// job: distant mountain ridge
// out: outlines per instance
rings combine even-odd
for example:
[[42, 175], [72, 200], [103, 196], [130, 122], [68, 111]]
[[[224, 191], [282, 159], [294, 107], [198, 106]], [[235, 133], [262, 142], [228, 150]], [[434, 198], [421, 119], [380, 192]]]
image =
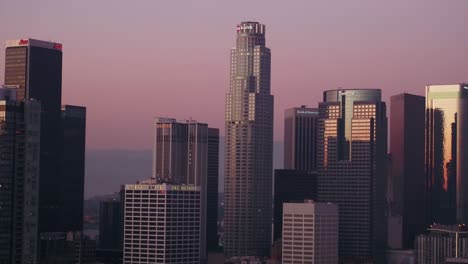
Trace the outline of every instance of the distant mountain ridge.
[[[152, 173], [152, 150], [124, 150], [120, 149], [110, 150], [99, 150], [87, 149], [86, 154], [85, 187], [85, 200], [95, 196], [101, 196], [115, 193], [120, 190], [121, 185], [125, 184], [134, 183], [138, 180], [150, 177]], [[274, 158], [273, 160], [274, 168], [283, 168], [283, 142], [274, 141]], [[220, 178], [219, 191], [223, 190], [224, 153], [224, 138], [220, 138], [220, 159], [219, 174]]]

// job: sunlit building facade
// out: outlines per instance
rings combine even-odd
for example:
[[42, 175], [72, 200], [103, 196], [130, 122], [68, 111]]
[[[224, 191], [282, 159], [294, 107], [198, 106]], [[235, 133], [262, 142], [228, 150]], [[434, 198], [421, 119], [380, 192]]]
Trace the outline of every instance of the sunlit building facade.
[[387, 152], [387, 128], [386, 105], [381, 100], [381, 91], [377, 89], [338, 89], [324, 92], [324, 100], [319, 105], [319, 120], [318, 143], [318, 187], [317, 192], [318, 200], [336, 203], [339, 208], [339, 252], [341, 260], [368, 263], [378, 262], [383, 256], [386, 239], [385, 210], [385, 190], [386, 186], [385, 167]]
[[265, 26], [257, 22], [242, 22], [237, 27], [237, 34], [236, 47], [231, 50], [230, 79], [230, 90], [226, 97], [225, 123], [226, 127], [225, 164], [225, 180], [224, 251], [227, 256], [268, 256], [271, 245], [272, 187], [273, 124], [273, 97], [270, 93], [270, 70], [271, 58], [270, 51], [265, 45]]
[[428, 202], [431, 222], [446, 224], [462, 223], [468, 223], [468, 161], [468, 120], [468, 84], [456, 84], [452, 85], [432, 85], [426, 86], [426, 152], [425, 161], [427, 186], [429, 187], [428, 194]]

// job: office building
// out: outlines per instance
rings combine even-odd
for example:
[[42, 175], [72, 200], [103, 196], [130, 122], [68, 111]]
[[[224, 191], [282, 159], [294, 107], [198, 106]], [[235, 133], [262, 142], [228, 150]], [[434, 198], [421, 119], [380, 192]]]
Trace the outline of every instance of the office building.
[[83, 231], [84, 184], [85, 166], [86, 119], [86, 108], [81, 106], [65, 105], [62, 106], [61, 123], [61, 129], [63, 142], [62, 145], [61, 171], [62, 176], [59, 183], [60, 187], [59, 206], [60, 210], [56, 225], [59, 230], [72, 231]]
[[99, 207], [99, 239], [96, 252], [96, 259], [98, 263], [109, 264], [117, 264], [123, 262], [123, 234], [123, 216], [122, 212], [123, 208], [121, 201], [117, 199], [109, 199], [100, 202]]
[[257, 22], [242, 22], [237, 27], [237, 34], [236, 47], [231, 50], [230, 89], [226, 96], [226, 103], [225, 122], [226, 128], [224, 193], [225, 197], [224, 232], [224, 251], [227, 256], [268, 256], [271, 243], [272, 189], [273, 122], [273, 97], [270, 92], [271, 55], [269, 50], [265, 45], [265, 26]]
[[446, 224], [453, 224], [457, 222], [463, 224], [468, 222], [468, 164], [466, 161], [468, 158], [468, 139], [467, 135], [468, 125], [468, 84], [456, 84], [452, 85], [426, 85], [426, 149], [425, 153], [426, 175], [427, 182], [429, 186], [428, 195], [431, 222]]
[[193, 120], [180, 121], [170, 118], [155, 118], [155, 131], [153, 169], [153, 176], [158, 183], [186, 184], [200, 186], [202, 198], [201, 202], [202, 218], [201, 255], [202, 259], [206, 260], [207, 244], [208, 239], [210, 249], [217, 247], [217, 187], [218, 175], [219, 129], [209, 128], [207, 124], [197, 122]]
[[65, 224], [59, 224], [61, 207], [60, 198], [61, 188], [57, 188], [57, 183], [61, 181], [61, 171], [56, 167], [62, 156], [61, 141], [56, 139], [61, 139], [60, 125], [62, 80], [62, 44], [32, 39], [21, 39], [17, 40], [8, 40], [6, 44], [5, 65], [5, 76], [4, 80], [6, 85], [18, 85], [17, 100], [29, 99], [41, 102], [41, 109], [40, 170], [39, 193], [39, 232], [47, 232], [66, 231], [61, 229]]
[[316, 183], [317, 177], [317, 173], [312, 171], [304, 170], [275, 170], [274, 183], [274, 207], [273, 216], [274, 225], [273, 232], [274, 236], [273, 241], [276, 241], [282, 237], [283, 203], [300, 202], [309, 199], [315, 200], [317, 196], [317, 187]]
[[284, 169], [311, 170], [316, 170], [316, 153], [317, 133], [318, 113], [318, 109], [314, 108], [308, 108], [304, 106], [287, 109], [285, 112], [284, 137]]
[[178, 122], [174, 119], [170, 118], [155, 118], [155, 135], [153, 149], [153, 177], [157, 179], [161, 182], [179, 183], [187, 182], [188, 138], [188, 129], [186, 123]]
[[201, 195], [199, 186], [184, 185], [155, 184], [154, 179], [134, 184], [127, 184], [122, 187], [122, 193], [124, 208], [124, 264], [155, 263], [200, 264], [201, 212]]
[[188, 184], [197, 185], [206, 188], [208, 156], [208, 125], [191, 120], [183, 121], [180, 122], [174, 119], [168, 118], [155, 118], [155, 137], [153, 151], [153, 177], [159, 182], [178, 184]]
[[219, 129], [213, 128], [208, 128], [208, 153], [207, 180], [207, 207], [206, 226], [207, 230], [206, 241], [207, 251], [217, 251], [219, 247], [217, 224], [218, 216], [218, 187], [219, 165]]
[[113, 200], [106, 200], [100, 202], [99, 211], [99, 240], [98, 247], [99, 249], [116, 250], [122, 250], [122, 231], [123, 227], [122, 222], [123, 218], [122, 213], [122, 206], [121, 201], [112, 199]]
[[41, 106], [39, 102], [32, 100], [15, 101], [17, 88], [0, 88], [0, 192], [0, 263], [37, 263], [38, 227], [39, 173], [40, 136]]
[[447, 226], [443, 225], [431, 225], [428, 234], [422, 234], [417, 237], [415, 246], [416, 256], [416, 263], [421, 264], [434, 264], [445, 263], [446, 259], [451, 258], [468, 258], [468, 230], [466, 226], [460, 225]]
[[341, 261], [346, 261], [358, 263], [383, 263], [384, 251], [386, 243], [386, 226], [385, 209], [386, 187], [387, 129], [386, 104], [381, 101], [381, 91], [377, 89], [339, 89], [324, 91], [324, 100], [319, 105], [319, 125], [317, 150], [318, 164], [317, 193], [318, 201], [325, 201], [335, 203], [339, 206], [339, 252]]
[[338, 264], [338, 205], [329, 203], [316, 203], [309, 199], [302, 203], [284, 203], [283, 208], [283, 222], [282, 264], [292, 263], [333, 264]]
[[390, 139], [391, 169], [389, 175], [389, 179], [391, 190], [389, 204], [389, 224], [388, 228], [389, 244], [389, 248], [400, 249], [406, 249], [413, 248], [416, 236], [425, 232], [426, 226], [425, 210], [426, 204], [424, 160], [425, 98], [421, 96], [403, 93], [390, 97]]

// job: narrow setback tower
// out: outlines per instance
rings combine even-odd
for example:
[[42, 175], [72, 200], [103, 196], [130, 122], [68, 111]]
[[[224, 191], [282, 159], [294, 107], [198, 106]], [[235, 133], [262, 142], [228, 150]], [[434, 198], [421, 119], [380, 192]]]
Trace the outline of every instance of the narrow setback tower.
[[237, 27], [237, 34], [236, 47], [231, 50], [230, 89], [226, 97], [226, 112], [225, 185], [225, 212], [224, 247], [225, 253], [228, 257], [249, 255], [260, 256], [268, 255], [271, 242], [272, 188], [273, 102], [273, 97], [270, 93], [270, 78], [271, 58], [270, 51], [265, 45], [265, 26], [257, 22], [242, 22]]

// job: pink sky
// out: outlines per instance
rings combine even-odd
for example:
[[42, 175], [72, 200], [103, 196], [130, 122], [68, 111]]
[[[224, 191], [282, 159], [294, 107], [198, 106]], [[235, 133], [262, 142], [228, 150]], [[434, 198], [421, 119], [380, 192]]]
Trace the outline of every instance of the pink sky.
[[[63, 70], [63, 103], [83, 105], [88, 108], [88, 122], [87, 147], [97, 149], [148, 149], [152, 147], [153, 116], [165, 116], [179, 118], [193, 118], [224, 130], [224, 105], [229, 83], [229, 51], [235, 44], [236, 26], [240, 21], [252, 20], [267, 24], [267, 45], [272, 51], [272, 92], [275, 96], [275, 140], [283, 140], [283, 109], [303, 104], [315, 106], [321, 98], [323, 90], [338, 88], [382, 88], [385, 100], [397, 93], [406, 92], [423, 94], [425, 84], [468, 82], [468, 0], [398, 0], [386, 1], [364, 0], [249, 1], [46, 1], [0, 1], [0, 41], [4, 46], [5, 40], [26, 37], [63, 42], [64, 59]], [[0, 84], [3, 83], [4, 52], [0, 52]]]

